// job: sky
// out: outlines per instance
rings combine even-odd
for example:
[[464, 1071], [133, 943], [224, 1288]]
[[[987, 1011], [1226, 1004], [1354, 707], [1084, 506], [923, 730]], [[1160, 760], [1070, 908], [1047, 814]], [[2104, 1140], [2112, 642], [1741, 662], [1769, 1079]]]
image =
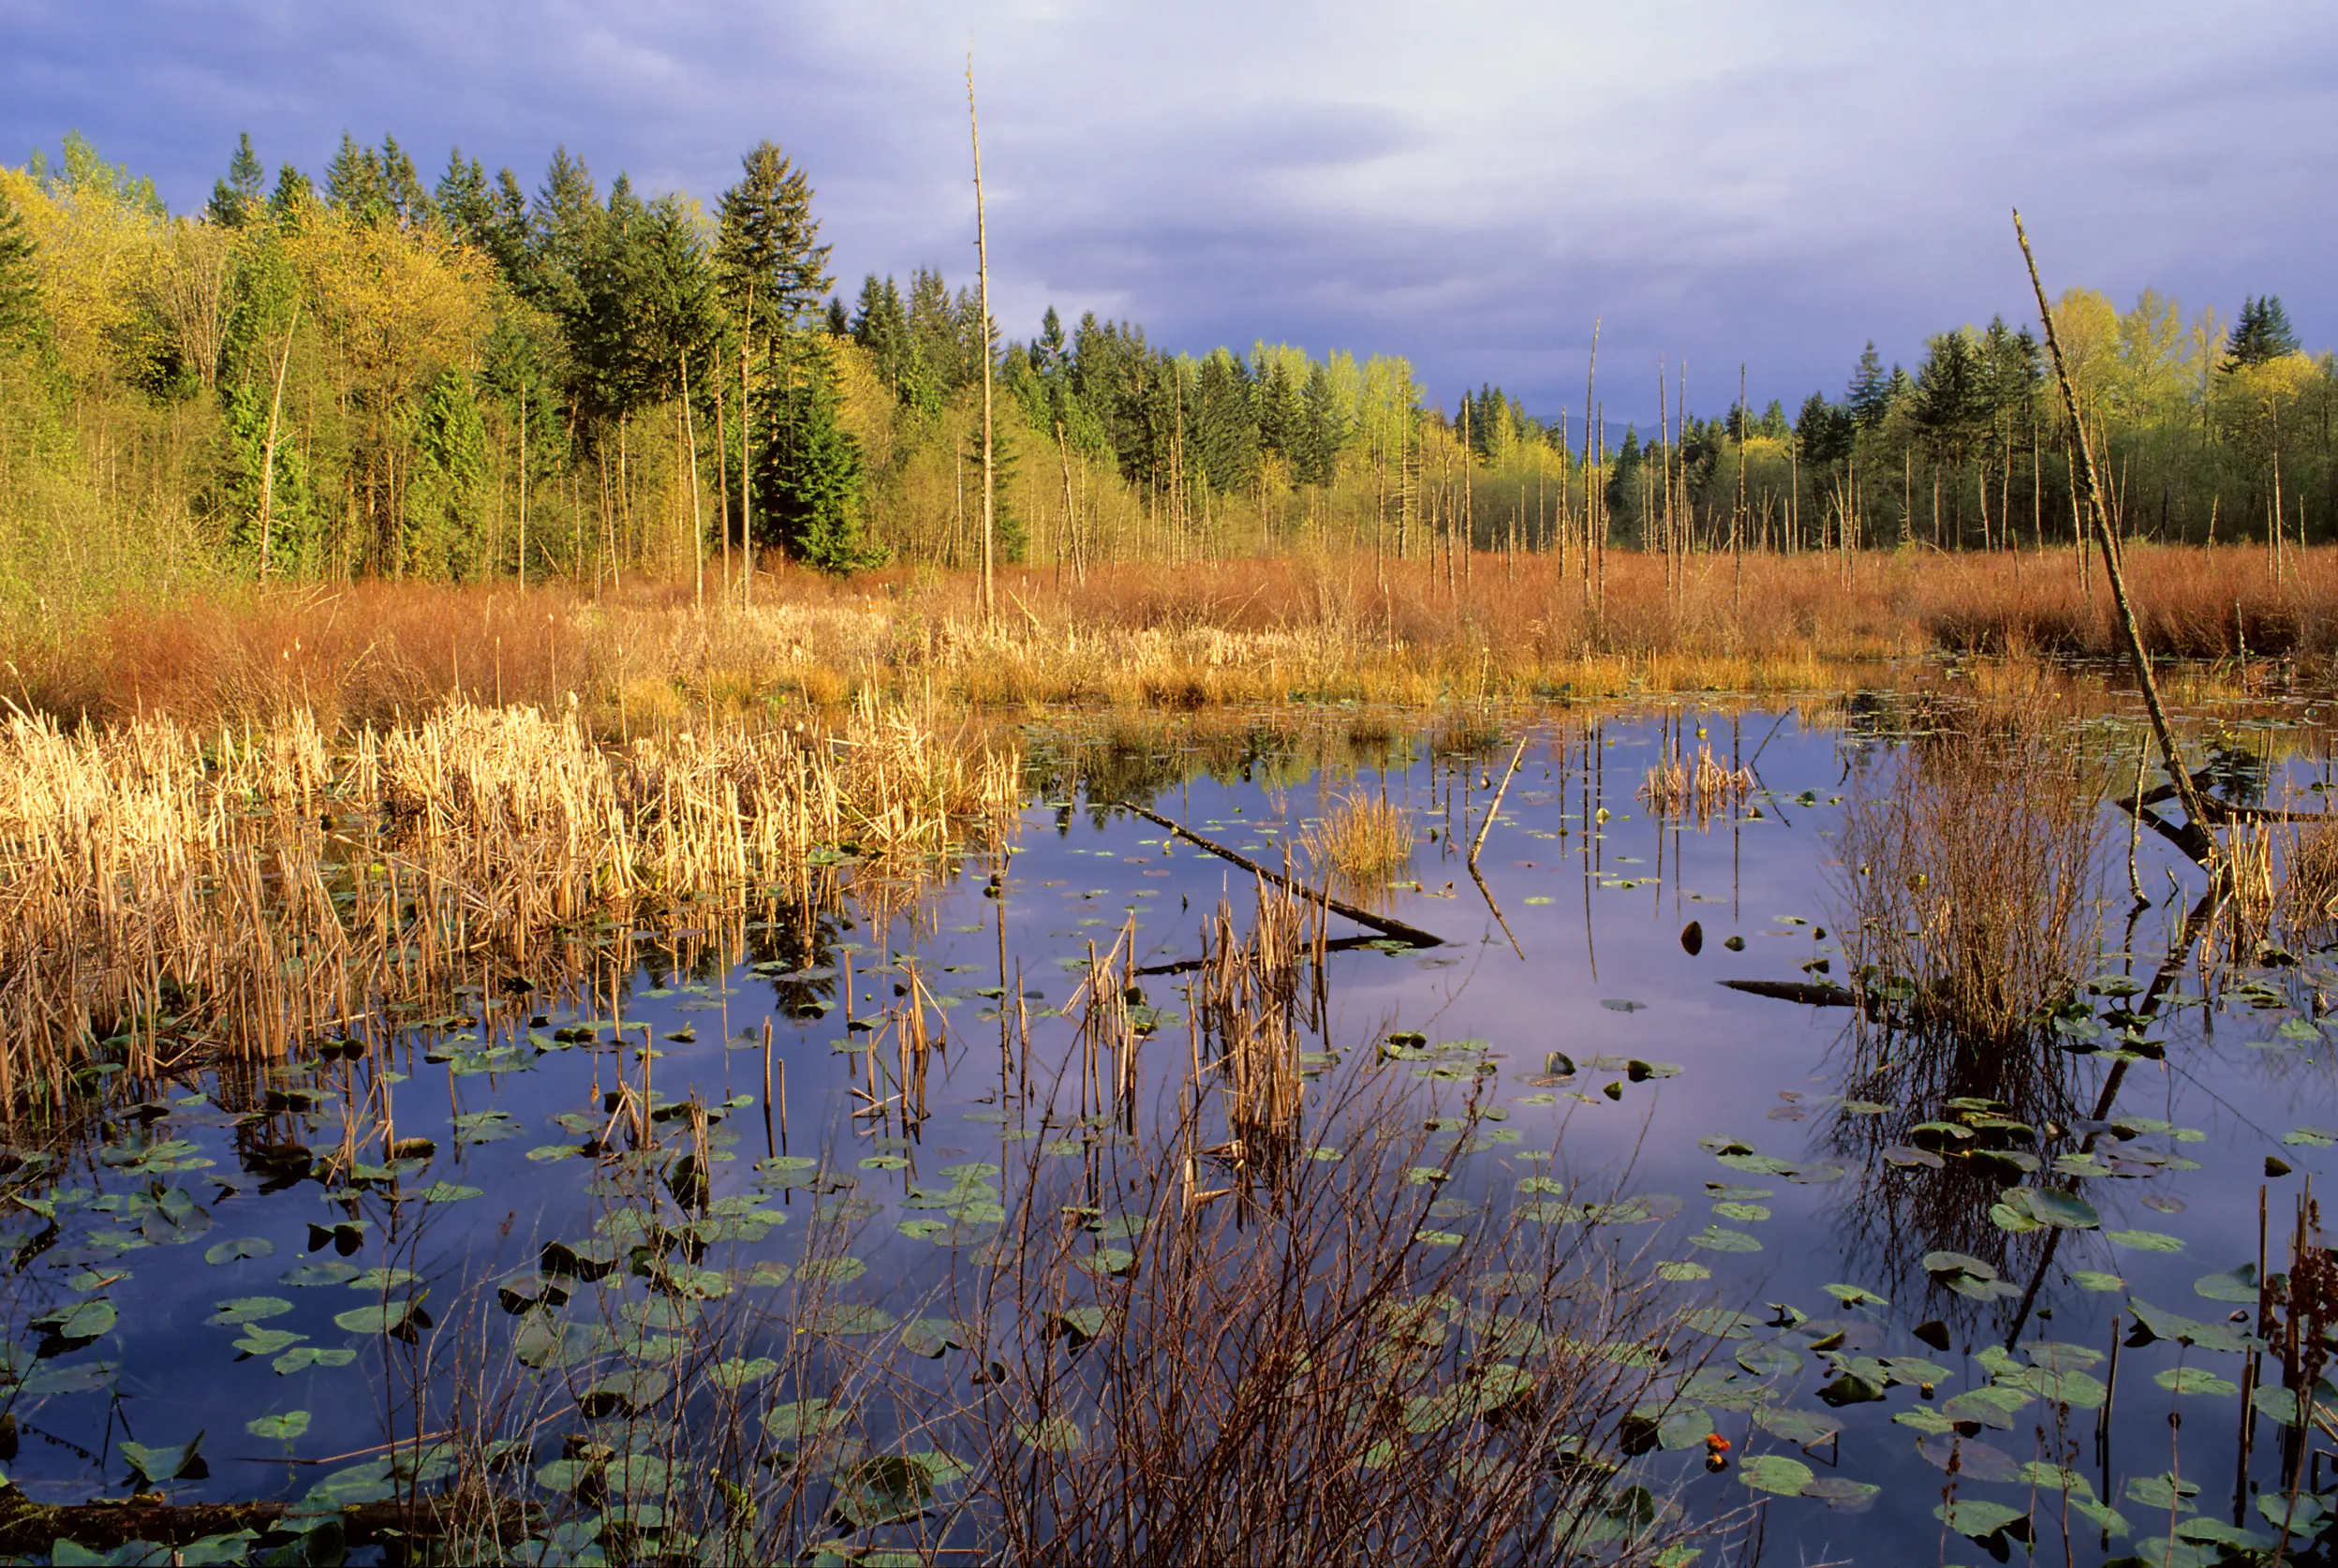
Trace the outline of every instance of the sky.
[[966, 73], [971, 51], [980, 111], [995, 312], [1009, 337], [1031, 336], [1045, 307], [1131, 319], [1173, 351], [1269, 342], [1408, 357], [1439, 403], [1490, 380], [1545, 417], [1583, 409], [1593, 326], [1607, 418], [1653, 422], [1660, 363], [1705, 414], [1729, 406], [1742, 363], [1754, 404], [1842, 392], [1864, 342], [1913, 368], [1931, 332], [2035, 315], [2007, 213], [2021, 207], [2049, 288], [2094, 287], [2124, 307], [2147, 286], [2230, 320], [2245, 295], [2278, 293], [2309, 348], [2338, 340], [2338, 6], [1975, 0], [1955, 7], [1646, 0], [1635, 6], [1460, 0], [1428, 6], [1374, 0], [1002, 0], [983, 4], [546, 0], [0, 0], [0, 161], [15, 163], [77, 129], [192, 211], [248, 130], [263, 161], [319, 171], [346, 129], [366, 142], [392, 133], [434, 180], [452, 144], [535, 187], [555, 145], [649, 193], [681, 188], [712, 204], [755, 141], [773, 140], [810, 176], [839, 291], [850, 300], [863, 275], [936, 267], [955, 285], [975, 276]]

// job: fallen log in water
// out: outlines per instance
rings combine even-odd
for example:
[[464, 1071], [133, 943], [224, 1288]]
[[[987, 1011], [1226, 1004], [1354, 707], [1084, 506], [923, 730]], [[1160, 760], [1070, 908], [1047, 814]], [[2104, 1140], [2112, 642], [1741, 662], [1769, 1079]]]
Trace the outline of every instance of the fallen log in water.
[[1125, 801], [1118, 804], [1204, 850], [1352, 921], [1420, 949], [1446, 945], [1444, 939], [1413, 925], [1360, 909], [1271, 870], [1237, 851], [1215, 842], [1143, 806]]
[[1724, 987], [1753, 995], [1818, 1007], [1847, 1007], [1856, 1005], [1853, 994], [1847, 987], [1829, 983], [1728, 979], [1719, 983]]
[[[289, 1501], [180, 1503], [155, 1492], [68, 1505], [36, 1505], [13, 1491], [0, 1504], [0, 1557], [8, 1561], [45, 1560], [60, 1539], [96, 1551], [109, 1551], [134, 1540], [174, 1548], [202, 1538], [247, 1531], [262, 1535], [298, 1514], [305, 1526], [316, 1511]], [[543, 1509], [518, 1500], [488, 1500], [477, 1494], [374, 1502], [342, 1508], [337, 1516], [343, 1547], [423, 1538], [497, 1535], [510, 1545], [524, 1539], [542, 1522]]]

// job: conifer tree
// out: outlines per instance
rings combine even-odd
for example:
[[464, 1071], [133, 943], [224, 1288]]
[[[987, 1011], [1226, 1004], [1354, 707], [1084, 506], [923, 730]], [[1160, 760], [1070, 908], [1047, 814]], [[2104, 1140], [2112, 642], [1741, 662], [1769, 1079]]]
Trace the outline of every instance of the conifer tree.
[[238, 146], [230, 160], [227, 175], [215, 183], [205, 211], [209, 220], [224, 228], [242, 228], [259, 214], [265, 196], [263, 167], [256, 156], [248, 132], [240, 133]]
[[1878, 429], [1888, 411], [1891, 398], [1891, 384], [1884, 370], [1873, 341], [1869, 339], [1860, 355], [1845, 396], [1845, 405], [1857, 427], [1863, 431]]
[[837, 422], [836, 370], [827, 341], [818, 334], [793, 339], [786, 389], [774, 400], [780, 406], [759, 422], [765, 432], [757, 487], [765, 517], [790, 554], [804, 564], [831, 574], [843, 574], [881, 564], [885, 553], [866, 536], [865, 465], [857, 439]]
[[2228, 340], [2227, 368], [2259, 364], [2300, 351], [2300, 342], [2279, 296], [2247, 297]]

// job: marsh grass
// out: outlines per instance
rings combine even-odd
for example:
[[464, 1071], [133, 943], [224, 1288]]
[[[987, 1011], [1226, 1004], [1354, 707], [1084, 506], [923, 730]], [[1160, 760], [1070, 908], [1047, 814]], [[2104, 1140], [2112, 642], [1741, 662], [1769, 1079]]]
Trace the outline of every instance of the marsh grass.
[[1299, 846], [1317, 877], [1335, 877], [1346, 889], [1368, 894], [1380, 889], [1409, 867], [1417, 837], [1412, 813], [1381, 796], [1356, 791], [1331, 796], [1321, 818], [1303, 828]]
[[[222, 590], [8, 629], [0, 669], [16, 702], [70, 721], [168, 714], [196, 727], [275, 725], [306, 709], [329, 734], [394, 724], [452, 700], [564, 710], [573, 695], [585, 726], [611, 738], [838, 706], [867, 691], [899, 700], [1012, 709], [1069, 704], [1134, 710], [1355, 700], [1417, 707], [1484, 701], [1709, 690], [1791, 691], [1838, 686], [1892, 661], [1939, 652], [2027, 660], [2116, 655], [2108, 595], [2086, 590], [2067, 554], [1948, 555], [1913, 550], [1860, 557], [1846, 582], [1834, 556], [1748, 555], [1741, 591], [1725, 558], [1693, 557], [1676, 593], [1660, 560], [1623, 551], [1612, 556], [1605, 613], [1593, 614], [1554, 560], [1532, 556], [1456, 594], [1426, 565], [1340, 555], [1096, 568], [1079, 584], [1030, 570], [1003, 574], [1005, 613], [985, 624], [971, 578], [893, 571], [839, 582], [790, 571], [749, 611], [700, 614], [686, 585], [640, 582], [599, 598], [565, 589], [372, 582], [328, 588]], [[2229, 684], [2260, 685], [2338, 653], [2338, 550], [2299, 551], [2277, 581], [2252, 553], [2137, 544], [2124, 556], [2146, 640], [2156, 655], [2232, 663]]]
[[1983, 1053], [2035, 1038], [2053, 1009], [2072, 994], [2099, 943], [2097, 903], [2108, 765], [2088, 752], [2043, 690], [1982, 703], [1941, 704], [1933, 723], [1915, 734], [1878, 779], [1861, 777], [1846, 804], [1835, 880], [1848, 982], [1869, 1015], [1949, 1037], [1967, 1052]]
[[587, 923], [781, 887], [806, 894], [821, 855], [916, 874], [940, 868], [957, 846], [989, 840], [1020, 798], [1015, 755], [970, 731], [951, 732], [868, 699], [821, 724], [640, 738], [613, 752], [570, 714], [452, 706], [402, 731], [363, 732], [339, 755], [303, 717], [259, 736], [197, 733], [162, 717], [96, 732], [18, 713], [0, 734], [0, 1102], [61, 1100], [76, 1066], [101, 1051], [145, 1077], [193, 1056], [280, 1056], [493, 971], [541, 984], [558, 971], [543, 959]]
[[1694, 818], [1701, 828], [1717, 816], [1725, 816], [1753, 793], [1758, 784], [1751, 772], [1743, 768], [1733, 770], [1716, 761], [1709, 745], [1701, 745], [1694, 763], [1684, 763], [1676, 747], [1672, 754], [1650, 769], [1636, 794], [1655, 815], [1669, 818]]
[[2275, 899], [2282, 925], [2294, 939], [2309, 945], [2326, 942], [2338, 933], [2338, 825], [2325, 821], [2291, 825], [2283, 836], [2283, 878]]

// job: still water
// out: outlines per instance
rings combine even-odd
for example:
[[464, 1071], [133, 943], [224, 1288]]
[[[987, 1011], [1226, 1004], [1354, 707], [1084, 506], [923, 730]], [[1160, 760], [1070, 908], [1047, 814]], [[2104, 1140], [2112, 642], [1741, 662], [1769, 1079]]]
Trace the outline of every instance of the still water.
[[[1119, 808], [1131, 798], [1271, 867], [1335, 798], [1365, 791], [1408, 808], [1423, 836], [1407, 873], [1373, 907], [1443, 939], [1440, 947], [1347, 946], [1330, 954], [1315, 1067], [1378, 1065], [1444, 1091], [1425, 1061], [1483, 1060], [1487, 1121], [1442, 1194], [1455, 1226], [1482, 1222], [1528, 1190], [1617, 1201], [1601, 1227], [1686, 1317], [1677, 1398], [1629, 1431], [1636, 1473], [1697, 1518], [1732, 1521], [1702, 1561], [1956, 1562], [2033, 1549], [2049, 1560], [2203, 1562], [2316, 1533], [2324, 1436], [2286, 1442], [2283, 1318], [2258, 1323], [2259, 1202], [2269, 1271], [2286, 1269], [2301, 1193], [2330, 1165], [2338, 1108], [2322, 1004], [2338, 965], [2331, 952], [2189, 940], [2205, 875], [2148, 833], [2130, 850], [2126, 816], [2105, 805], [2090, 987], [2044, 1038], [1968, 1074], [1835, 1007], [1730, 989], [1729, 980], [1823, 988], [1845, 979], [1846, 873], [1835, 850], [1849, 800], [1881, 787], [1925, 713], [1882, 699], [1783, 712], [1687, 707], [1390, 734], [1373, 745], [1313, 746], [1264, 727], [1239, 746], [1182, 744], [1174, 730], [1104, 752], [1071, 730], [1032, 730], [1033, 792], [1005, 858], [965, 862], [924, 885], [880, 883], [839, 864], [833, 901], [690, 912], [602, 937], [616, 959], [554, 984], [492, 974], [447, 1017], [412, 1021], [342, 1058], [161, 1085], [64, 1136], [19, 1142], [7, 1180], [13, 1483], [35, 1501], [69, 1503], [157, 1484], [183, 1499], [299, 1498], [335, 1477], [351, 1502], [390, 1489], [384, 1436], [432, 1440], [451, 1408], [443, 1382], [571, 1378], [587, 1418], [616, 1421], [663, 1397], [657, 1351], [696, 1313], [629, 1281], [613, 1152], [640, 1089], [669, 1133], [703, 1106], [707, 1214], [692, 1265], [722, 1276], [709, 1296], [763, 1296], [780, 1341], [811, 1249], [824, 1322], [915, 1336], [963, 1270], [982, 1267], [1028, 1144], [1082, 1158], [1066, 1003], [1092, 955], [1132, 939], [1148, 1035], [1133, 1070], [1148, 1107], [1174, 1098], [1189, 1052], [1180, 963], [1221, 898], [1249, 909], [1250, 874]], [[2260, 799], [2317, 804], [2328, 768], [2319, 732], [2281, 718], [2227, 725], [2220, 757]], [[1758, 783], [1709, 819], [1659, 817], [1637, 793], [1652, 764], [1704, 747]], [[889, 1017], [924, 992], [940, 1034], [917, 1125], [855, 1112], [887, 1097]], [[512, 1453], [556, 1493], [570, 1421], [524, 1434]], [[2132, 759], [2135, 731], [2113, 716], [2070, 728], [2067, 744]], [[2122, 1043], [2123, 1014], [2174, 952], [2153, 1018]], [[2244, 1368], [2257, 1350], [2250, 1471], [2240, 1476]], [[546, 1343], [587, 1322], [607, 1337], [570, 1355]], [[578, 1267], [547, 1277], [547, 1243]], [[533, 1549], [592, 1553], [575, 1535]]]

